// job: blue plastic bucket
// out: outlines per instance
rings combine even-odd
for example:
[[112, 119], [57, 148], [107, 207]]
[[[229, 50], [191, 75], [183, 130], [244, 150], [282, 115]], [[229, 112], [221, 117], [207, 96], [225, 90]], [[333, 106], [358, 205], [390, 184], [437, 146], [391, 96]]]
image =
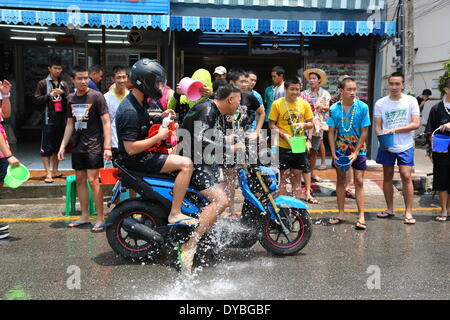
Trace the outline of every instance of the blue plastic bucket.
[[433, 152], [442, 153], [447, 153], [449, 148], [450, 140], [450, 136], [436, 134], [434, 135], [433, 136], [433, 144], [432, 148]]
[[339, 170], [345, 172], [349, 170], [350, 168], [350, 162], [351, 162], [349, 157], [347, 156], [340, 156], [338, 160], [337, 159], [336, 164]]
[[377, 136], [380, 144], [381, 148], [386, 149], [394, 147], [394, 134], [392, 133], [388, 134], [380, 135]]

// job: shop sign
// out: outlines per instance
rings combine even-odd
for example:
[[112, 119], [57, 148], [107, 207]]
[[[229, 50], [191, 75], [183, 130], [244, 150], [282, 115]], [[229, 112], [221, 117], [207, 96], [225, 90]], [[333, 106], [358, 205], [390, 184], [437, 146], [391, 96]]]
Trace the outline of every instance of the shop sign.
[[432, 79], [432, 89], [439, 89], [439, 79]]
[[27, 0], [1, 0], [0, 7], [4, 7], [26, 9], [35, 9], [66, 10], [74, 10], [69, 7], [77, 6], [81, 12], [105, 12], [124, 13], [147, 14], [153, 13], [168, 14], [170, 13], [170, 0], [55, 0], [51, 1]]
[[133, 45], [136, 45], [141, 43], [142, 41], [142, 34], [137, 30], [132, 30], [128, 33], [127, 38], [129, 43]]
[[58, 43], [65, 43], [67, 44], [71, 43], [75, 43], [77, 39], [78, 38], [74, 35], [58, 35], [54, 38], [56, 39]]

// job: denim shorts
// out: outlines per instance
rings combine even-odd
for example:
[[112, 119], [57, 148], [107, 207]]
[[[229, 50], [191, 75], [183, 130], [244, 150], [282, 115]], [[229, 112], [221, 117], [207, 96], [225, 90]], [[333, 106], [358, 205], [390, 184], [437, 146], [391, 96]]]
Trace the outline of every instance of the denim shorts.
[[317, 136], [312, 136], [311, 142], [312, 148], [314, 151], [319, 152], [320, 148], [321, 141], [323, 140], [323, 137]]
[[397, 166], [414, 166], [414, 148], [411, 148], [403, 152], [399, 153], [395, 153], [379, 148], [377, 157], [376, 162], [384, 166], [395, 166], [397, 161]]

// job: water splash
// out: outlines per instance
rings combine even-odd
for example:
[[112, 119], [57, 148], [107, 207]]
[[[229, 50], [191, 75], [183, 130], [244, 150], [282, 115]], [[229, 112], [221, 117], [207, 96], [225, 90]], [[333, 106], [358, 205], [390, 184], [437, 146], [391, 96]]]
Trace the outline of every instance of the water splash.
[[164, 300], [185, 300], [208, 299], [214, 298], [217, 299], [228, 297], [233, 295], [239, 292], [239, 285], [237, 282], [225, 277], [225, 278], [220, 277], [207, 280], [203, 280], [199, 277], [198, 272], [202, 271], [197, 268], [192, 275], [179, 275], [174, 283], [169, 284], [158, 294], [152, 296], [150, 295], [146, 295], [141, 299]]

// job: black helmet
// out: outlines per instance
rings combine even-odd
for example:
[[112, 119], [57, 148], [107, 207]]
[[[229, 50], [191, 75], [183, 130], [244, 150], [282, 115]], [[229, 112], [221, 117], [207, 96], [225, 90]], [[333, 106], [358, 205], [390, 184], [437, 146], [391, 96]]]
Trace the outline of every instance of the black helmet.
[[136, 62], [131, 69], [130, 74], [130, 80], [134, 88], [139, 90], [152, 99], [159, 99], [162, 97], [162, 93], [160, 87], [165, 85], [166, 81], [165, 74], [165, 70], [156, 60], [152, 60], [145, 58]]

